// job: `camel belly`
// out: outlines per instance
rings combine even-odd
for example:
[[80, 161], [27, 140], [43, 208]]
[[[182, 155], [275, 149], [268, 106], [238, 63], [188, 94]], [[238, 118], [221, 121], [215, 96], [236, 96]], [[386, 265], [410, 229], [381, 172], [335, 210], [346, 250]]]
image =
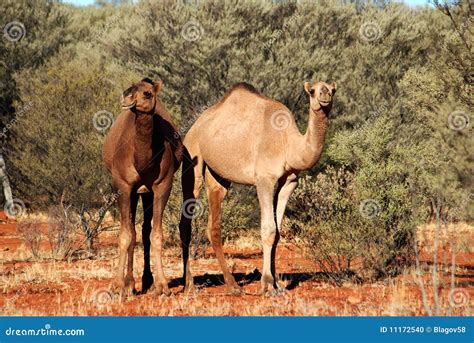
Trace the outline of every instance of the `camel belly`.
[[247, 184], [254, 184], [255, 180], [255, 148], [247, 137], [245, 130], [237, 132], [233, 131], [230, 126], [224, 129], [220, 129], [202, 136], [200, 140], [199, 149], [205, 163], [216, 173], [220, 176], [234, 183]]
[[248, 185], [255, 185], [255, 172], [253, 166], [243, 167], [232, 163], [228, 163], [225, 165], [222, 164], [222, 160], [216, 159], [207, 160], [204, 158], [206, 165], [219, 176], [233, 183]]

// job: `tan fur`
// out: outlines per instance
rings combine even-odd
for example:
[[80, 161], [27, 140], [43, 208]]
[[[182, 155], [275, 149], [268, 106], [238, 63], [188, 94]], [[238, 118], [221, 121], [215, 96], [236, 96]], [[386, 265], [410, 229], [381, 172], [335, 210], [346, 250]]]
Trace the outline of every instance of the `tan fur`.
[[[274, 259], [280, 225], [288, 198], [296, 187], [299, 172], [313, 167], [320, 158], [324, 144], [324, 140], [336, 85], [319, 82], [312, 86], [307, 82], [304, 87], [310, 98], [310, 109], [307, 133], [303, 135], [299, 132], [293, 116], [287, 107], [280, 103], [259, 94], [252, 86], [245, 84], [237, 84], [224, 96], [222, 100], [202, 114], [189, 131], [184, 141], [186, 159], [183, 168], [183, 186], [184, 202], [192, 201], [199, 196], [201, 186], [205, 178], [210, 210], [208, 228], [208, 234], [224, 274], [225, 280], [233, 292], [239, 289], [225, 263], [220, 238], [220, 213], [221, 203], [231, 182], [256, 186], [261, 210], [261, 225], [264, 254], [264, 263], [262, 279], [262, 291], [272, 290], [276, 287]], [[189, 275], [188, 250], [191, 228], [191, 221], [182, 216], [180, 227], [183, 244], [184, 271], [187, 288], [192, 286]], [[274, 216], [277, 212], [276, 222]]]

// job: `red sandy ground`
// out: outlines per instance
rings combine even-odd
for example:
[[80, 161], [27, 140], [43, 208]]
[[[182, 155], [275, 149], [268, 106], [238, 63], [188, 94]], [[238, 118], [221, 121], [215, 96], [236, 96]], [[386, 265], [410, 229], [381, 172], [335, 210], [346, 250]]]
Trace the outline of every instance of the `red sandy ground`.
[[[167, 268], [165, 272], [170, 280], [172, 295], [168, 297], [156, 295], [151, 291], [146, 294], [140, 294], [121, 300], [108, 291], [116, 265], [116, 238], [110, 234], [100, 237], [99, 250], [103, 252], [95, 259], [84, 259], [67, 262], [48, 259], [34, 262], [30, 257], [21, 259], [9, 258], [21, 249], [25, 251], [24, 255], [29, 256], [16, 230], [16, 222], [7, 218], [0, 212], [0, 314], [7, 315], [230, 315], [427, 315], [426, 309], [422, 304], [419, 279], [413, 269], [397, 277], [374, 283], [356, 284], [348, 282], [339, 287], [322, 276], [318, 265], [307, 259], [296, 245], [283, 242], [277, 252], [277, 270], [280, 275], [280, 284], [288, 289], [275, 297], [263, 297], [260, 293], [259, 271], [262, 265], [262, 256], [260, 248], [248, 249], [233, 247], [226, 250], [227, 259], [237, 280], [244, 288], [245, 294], [237, 296], [227, 294], [218, 265], [211, 250], [207, 250], [205, 256], [192, 262], [192, 266], [197, 290], [193, 294], [184, 295], [178, 281], [181, 274], [181, 262], [179, 249], [167, 248], [164, 261]], [[439, 289], [439, 315], [471, 315], [474, 279], [474, 253], [470, 248], [468, 252], [457, 252], [456, 257], [455, 285], [460, 302], [450, 306], [449, 297], [451, 277], [449, 269], [440, 275]], [[141, 289], [142, 248], [136, 248], [135, 278], [137, 289]], [[433, 288], [431, 282], [431, 274], [426, 273], [421, 277], [425, 281], [429, 307], [434, 308]], [[450, 252], [440, 249], [437, 260], [451, 262]], [[432, 265], [432, 256], [425, 251], [422, 256], [422, 262]], [[468, 245], [472, 247], [474, 241], [472, 235], [468, 238]], [[42, 250], [47, 250], [47, 244], [43, 243]]]

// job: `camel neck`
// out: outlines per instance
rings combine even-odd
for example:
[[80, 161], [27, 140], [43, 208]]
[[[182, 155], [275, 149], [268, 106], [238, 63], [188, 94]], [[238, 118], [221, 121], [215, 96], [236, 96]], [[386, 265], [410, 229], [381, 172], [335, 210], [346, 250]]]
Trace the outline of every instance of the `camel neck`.
[[296, 170], [306, 170], [312, 168], [319, 160], [323, 150], [326, 132], [328, 125], [328, 120], [327, 113], [321, 109], [317, 111], [310, 109], [309, 112], [309, 117], [307, 130], [305, 134], [300, 136], [301, 139], [293, 140], [291, 144], [289, 156], [289, 165]]
[[149, 114], [138, 112], [136, 113], [135, 124], [135, 136], [136, 140], [143, 141], [150, 141], [151, 144], [151, 142], [153, 130], [153, 114]]
[[140, 113], [137, 111], [135, 119], [134, 146], [135, 163], [142, 167], [147, 164], [147, 162], [150, 157], [144, 152], [150, 151], [153, 144], [153, 133], [154, 125], [153, 114]]
[[153, 113], [149, 114], [144, 113], [136, 112], [134, 134], [134, 164], [136, 169], [140, 171], [146, 170], [150, 165], [150, 164], [153, 159], [153, 143], [154, 117]]

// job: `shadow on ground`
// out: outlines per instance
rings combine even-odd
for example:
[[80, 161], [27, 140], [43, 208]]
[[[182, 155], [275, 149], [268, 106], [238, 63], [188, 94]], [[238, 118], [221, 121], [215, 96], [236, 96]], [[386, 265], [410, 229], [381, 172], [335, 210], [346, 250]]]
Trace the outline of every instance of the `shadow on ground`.
[[[290, 281], [286, 287], [287, 290], [291, 290], [297, 287], [302, 282], [317, 279], [327, 279], [327, 274], [319, 272], [315, 272], [313, 273], [287, 273], [279, 274], [280, 280], [286, 281]], [[224, 285], [224, 279], [222, 274], [207, 274], [198, 276], [194, 276], [194, 282], [195, 286], [202, 288], [215, 287]], [[246, 273], [234, 273], [233, 275], [235, 279], [240, 286], [245, 286], [255, 282], [259, 282], [262, 274], [256, 268], [253, 272], [245, 274]], [[169, 287], [174, 287], [183, 286], [183, 278], [174, 278], [169, 283]]]

